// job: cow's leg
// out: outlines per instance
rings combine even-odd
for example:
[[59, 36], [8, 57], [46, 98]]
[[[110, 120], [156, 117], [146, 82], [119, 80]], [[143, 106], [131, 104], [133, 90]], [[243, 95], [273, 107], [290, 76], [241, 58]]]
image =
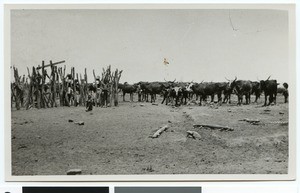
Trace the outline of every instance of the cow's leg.
[[167, 106], [170, 101], [170, 98], [167, 94], [166, 99], [166, 104]]
[[248, 100], [248, 104], [252, 103], [251, 102], [251, 94], [249, 92], [247, 95]]
[[265, 94], [265, 101], [263, 106], [267, 106], [267, 97], [269, 96]]
[[269, 98], [268, 107], [273, 101], [273, 95], [271, 94], [270, 93]]
[[166, 99], [165, 95], [164, 94], [163, 99], [161, 103], [162, 105]]
[[288, 101], [288, 96], [286, 92], [284, 92], [284, 100], [285, 98], [284, 102], [287, 103]]
[[239, 94], [238, 97], [238, 105], [241, 105], [242, 101], [242, 95]]
[[202, 103], [202, 96], [199, 96], [199, 106], [202, 106], [201, 101]]
[[218, 93], [217, 98], [218, 96], [218, 102], [221, 106], [222, 102], [222, 93]]
[[126, 94], [123, 90], [123, 102], [125, 102], [125, 94]]

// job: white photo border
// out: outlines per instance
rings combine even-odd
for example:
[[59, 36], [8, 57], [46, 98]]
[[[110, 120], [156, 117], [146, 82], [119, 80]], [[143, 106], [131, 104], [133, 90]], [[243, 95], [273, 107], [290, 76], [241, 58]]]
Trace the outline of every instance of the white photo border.
[[[5, 181], [23, 182], [27, 181], [36, 182], [43, 182], [47, 181], [56, 182], [82, 182], [86, 181], [93, 182], [165, 182], [171, 182], [175, 181], [182, 182], [213, 181], [280, 181], [295, 180], [296, 176], [296, 88], [296, 21], [295, 4], [4, 4], [4, 92], [4, 107], [5, 121], [4, 125], [5, 149]], [[10, 71], [11, 53], [10, 30], [10, 11], [18, 9], [263, 9], [284, 10], [288, 11], [289, 19], [289, 87], [290, 91], [289, 110], [289, 149], [288, 174], [199, 174], [151, 175], [93, 175], [63, 176], [59, 175], [49, 176], [12, 176], [11, 139], [11, 126]]]

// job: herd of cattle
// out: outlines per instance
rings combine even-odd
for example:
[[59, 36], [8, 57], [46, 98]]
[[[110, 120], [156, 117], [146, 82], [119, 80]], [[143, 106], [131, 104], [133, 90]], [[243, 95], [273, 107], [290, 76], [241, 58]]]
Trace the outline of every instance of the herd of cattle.
[[199, 100], [199, 105], [202, 105], [202, 101], [206, 101], [210, 96], [210, 102], [213, 102], [216, 94], [218, 103], [231, 103], [231, 95], [236, 93], [238, 100], [238, 105], [242, 105], [244, 95], [246, 100], [245, 104], [249, 104], [251, 95], [255, 95], [255, 103], [259, 99], [262, 93], [264, 94], [264, 106], [270, 105], [272, 103], [276, 103], [277, 92], [283, 94], [286, 104], [288, 101], [288, 84], [283, 82], [282, 87], [278, 86], [277, 80], [271, 80], [269, 76], [266, 80], [255, 81], [243, 80], [239, 80], [236, 78], [233, 80], [229, 80], [226, 82], [203, 82], [199, 83], [191, 82], [176, 82], [176, 78], [174, 81], [154, 82], [140, 82], [133, 84], [129, 84], [126, 82], [123, 84], [119, 84], [119, 88], [123, 93], [123, 100], [124, 102], [126, 93], [130, 93], [130, 100], [133, 101], [133, 94], [138, 93], [138, 101], [144, 101], [149, 102], [149, 95], [151, 104], [156, 101], [156, 95], [160, 95], [163, 96], [162, 104], [175, 103], [175, 106], [184, 105], [196, 95], [196, 100]]

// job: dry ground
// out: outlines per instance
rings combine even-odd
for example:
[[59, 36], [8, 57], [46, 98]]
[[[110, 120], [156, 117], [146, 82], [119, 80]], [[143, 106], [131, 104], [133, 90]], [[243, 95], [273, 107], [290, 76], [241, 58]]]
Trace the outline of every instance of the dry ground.
[[[84, 107], [66, 107], [12, 111], [12, 175], [65, 175], [69, 169], [80, 168], [83, 175], [122, 174], [267, 174], [282, 174], [287, 173], [288, 163], [288, 114], [288, 104], [284, 104], [282, 96], [278, 96], [278, 105], [267, 107], [262, 107], [262, 98], [259, 104], [236, 106], [235, 104], [218, 106], [214, 105], [200, 106], [193, 104], [176, 108], [160, 104], [156, 106], [149, 103], [137, 103], [121, 102], [119, 107], [109, 108], [96, 108], [91, 112], [85, 112]], [[235, 131], [227, 131], [213, 130], [206, 128], [193, 128], [193, 124], [217, 124], [232, 127]], [[169, 123], [170, 128], [159, 137], [155, 139], [149, 138], [159, 127]], [[196, 131], [202, 136], [201, 140], [187, 138], [186, 130]], [[257, 119], [261, 121], [259, 125], [253, 125], [239, 120], [244, 118]], [[70, 119], [77, 121], [84, 121], [85, 124], [80, 126], [68, 121]]]

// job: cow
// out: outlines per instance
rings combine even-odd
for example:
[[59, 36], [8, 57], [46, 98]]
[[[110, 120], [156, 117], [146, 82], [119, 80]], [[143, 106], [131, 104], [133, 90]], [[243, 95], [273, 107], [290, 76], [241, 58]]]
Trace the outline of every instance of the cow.
[[[177, 82], [179, 83], [175, 83], [171, 86], [178, 91], [175, 92], [177, 93], [175, 99], [180, 99], [180, 104], [182, 104], [186, 105], [187, 103], [187, 99], [188, 99], [191, 92], [192, 91], [189, 85], [191, 84], [187, 82]], [[181, 89], [177, 90], [179, 88], [180, 88]], [[176, 88], [177, 86], [178, 88]]]
[[214, 95], [216, 94], [217, 86], [215, 83], [211, 82], [203, 82], [203, 81], [200, 83], [192, 83], [187, 87], [191, 88], [196, 95], [199, 95], [200, 99], [199, 105], [201, 106], [202, 104], [202, 100], [206, 100], [207, 96], [211, 96], [211, 102], [215, 101], [214, 100]]
[[252, 86], [252, 90], [251, 94], [254, 94], [255, 96], [255, 101], [253, 102], [257, 103], [257, 100], [260, 98], [261, 94], [262, 90], [261, 92], [261, 87], [260, 82], [256, 81], [251, 81]]
[[121, 92], [124, 86], [124, 84], [120, 83], [118, 83], [118, 91]]
[[148, 102], [148, 96], [150, 91], [149, 88], [149, 84], [151, 83], [147, 82], [145, 82], [141, 81], [136, 84], [138, 85], [141, 92], [142, 98], [141, 96], [141, 101], [145, 101]]
[[[230, 83], [228, 82], [216, 82], [218, 83], [214, 83], [215, 93], [216, 93], [218, 98], [218, 102], [219, 104], [224, 103], [229, 101], [230, 103], [230, 96], [232, 92], [231, 88], [230, 87]], [[222, 93], [224, 96], [223, 102], [222, 99]]]
[[165, 87], [163, 83], [164, 82], [153, 82], [149, 83], [149, 84], [147, 88], [148, 92], [150, 95], [151, 99], [151, 103], [154, 102], [155, 102], [156, 98], [157, 93], [158, 94], [161, 94], [163, 90]]
[[170, 101], [172, 88], [166, 88], [162, 90], [163, 99], [161, 103], [162, 105], [165, 101], [165, 103], [167, 106], [169, 102]]
[[[275, 105], [276, 103], [277, 89], [278, 83], [277, 85], [277, 80], [270, 80], [269, 81], [270, 77], [269, 75], [268, 79], [264, 80], [261, 80], [260, 83], [261, 89], [264, 93], [265, 97], [265, 101], [263, 106], [269, 106], [273, 101]], [[267, 99], [269, 95], [269, 102], [267, 105]]]
[[283, 95], [284, 97], [284, 102], [287, 103], [288, 101], [289, 92], [288, 91], [288, 84], [286, 83], [281, 84], [284, 86], [282, 87], [278, 87], [277, 89], [277, 93], [279, 93]]
[[161, 103], [162, 105], [165, 101], [166, 102], [166, 106], [170, 101], [170, 100], [172, 97], [172, 87], [173, 89], [176, 84], [176, 82], [175, 84], [176, 79], [173, 81], [169, 81], [165, 80], [165, 82], [160, 82], [161, 84], [162, 89], [161, 93], [163, 97], [163, 99]]
[[226, 82], [226, 86], [227, 85], [224, 89], [223, 92], [224, 96], [223, 103], [226, 103], [231, 104], [231, 95], [233, 92], [233, 88], [231, 87], [231, 83], [235, 81], [236, 81], [236, 79], [234, 80], [230, 80], [225, 77], [225, 79], [229, 82]]
[[171, 88], [170, 92], [170, 96], [175, 100], [175, 106], [179, 106], [182, 102], [182, 97], [183, 91], [181, 86], [174, 86], [176, 87]]
[[133, 102], [133, 95], [137, 90], [139, 86], [136, 84], [132, 84], [134, 85], [129, 84], [126, 82], [125, 82], [122, 88], [123, 96], [123, 101], [125, 101], [125, 97], [126, 93], [129, 93], [130, 95], [130, 101]]
[[139, 85], [140, 85], [140, 90], [141, 88], [144, 93], [144, 98], [148, 103], [148, 97], [150, 94], [151, 99], [151, 103], [154, 102], [155, 102], [157, 93], [158, 94], [163, 94], [167, 92], [164, 92], [164, 91], [172, 86], [176, 80], [176, 78], [174, 81], [156, 82], [140, 82], [136, 84]]
[[237, 78], [235, 78], [235, 80], [231, 82], [230, 86], [231, 88], [235, 93], [238, 97], [238, 105], [241, 105], [242, 103], [243, 97], [245, 94], [246, 102], [245, 104], [250, 104], [250, 99], [252, 90], [252, 86], [251, 81], [247, 80], [237, 80]]

